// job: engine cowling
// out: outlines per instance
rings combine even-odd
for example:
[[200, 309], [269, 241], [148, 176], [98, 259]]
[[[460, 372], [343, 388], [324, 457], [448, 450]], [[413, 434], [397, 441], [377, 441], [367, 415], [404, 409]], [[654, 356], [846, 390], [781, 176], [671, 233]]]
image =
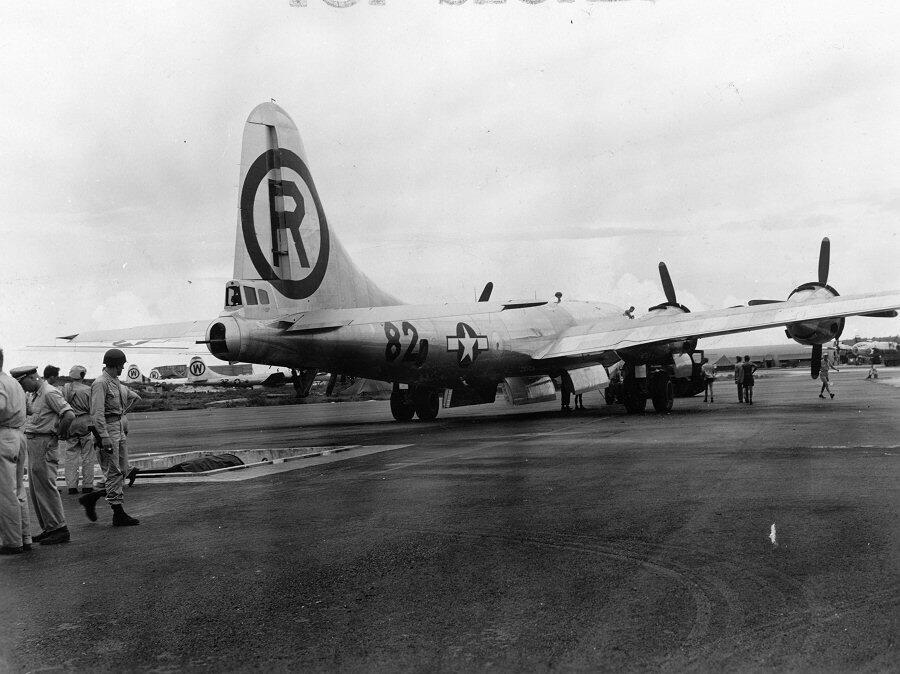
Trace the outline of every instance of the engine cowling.
[[[786, 335], [798, 343], [806, 345], [820, 345], [832, 341], [841, 335], [846, 320], [842, 317], [795, 323], [786, 325]], [[802, 304], [814, 299], [825, 297], [836, 297], [840, 294], [829, 285], [816, 282], [801, 285], [792, 292], [787, 299], [787, 303]]]

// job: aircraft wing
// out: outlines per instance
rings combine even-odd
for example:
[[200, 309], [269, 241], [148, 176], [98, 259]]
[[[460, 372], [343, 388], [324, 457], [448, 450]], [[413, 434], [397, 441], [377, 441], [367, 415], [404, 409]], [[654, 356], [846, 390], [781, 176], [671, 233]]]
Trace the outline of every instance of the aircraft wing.
[[900, 291], [888, 291], [880, 293], [812, 299], [804, 302], [756, 305], [693, 313], [650, 315], [613, 326], [600, 323], [570, 328], [549, 345], [534, 352], [533, 358], [539, 360], [589, 355], [647, 344], [736, 333], [782, 326], [793, 323], [881, 312], [900, 307]]
[[195, 341], [204, 339], [206, 328], [214, 319], [175, 323], [148, 325], [128, 328], [83, 332], [57, 338], [63, 340], [72, 345], [81, 345], [88, 344], [122, 348], [150, 345], [162, 346], [167, 343], [177, 343], [190, 344], [193, 348]]

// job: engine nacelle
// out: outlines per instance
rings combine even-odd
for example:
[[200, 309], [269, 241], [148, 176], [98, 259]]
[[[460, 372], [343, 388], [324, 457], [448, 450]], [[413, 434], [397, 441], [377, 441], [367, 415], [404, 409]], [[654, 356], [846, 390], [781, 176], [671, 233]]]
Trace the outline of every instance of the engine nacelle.
[[[824, 344], [838, 338], [843, 330], [845, 322], [843, 317], [820, 319], [813, 321], [793, 323], [786, 326], [786, 336], [801, 344], [808, 345]], [[835, 297], [840, 294], [829, 285], [812, 282], [800, 286], [793, 291], [787, 299], [788, 303], [802, 304], [816, 298], [827, 297]]]
[[[622, 360], [635, 364], [669, 364], [673, 356], [680, 354], [691, 354], [696, 350], [697, 338], [692, 337], [687, 339], [663, 343], [648, 344], [620, 349], [616, 352]], [[677, 315], [691, 312], [688, 308], [679, 304], [664, 303], [650, 308], [647, 315], [637, 320], [664, 315]]]

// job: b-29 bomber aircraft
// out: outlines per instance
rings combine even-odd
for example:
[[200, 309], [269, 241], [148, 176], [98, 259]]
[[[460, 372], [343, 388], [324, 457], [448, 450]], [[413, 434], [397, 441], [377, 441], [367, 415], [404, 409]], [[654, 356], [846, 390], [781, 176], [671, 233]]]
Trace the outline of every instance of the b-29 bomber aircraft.
[[784, 300], [759, 300], [753, 305], [693, 313], [678, 302], [667, 269], [659, 264], [665, 299], [638, 319], [623, 314], [622, 308], [599, 302], [551, 301], [495, 302], [485, 295], [476, 303], [405, 305], [375, 285], [351, 260], [326, 217], [298, 131], [288, 114], [274, 103], [262, 103], [252, 111], [244, 127], [239, 187], [239, 204], [233, 280], [227, 283], [225, 308], [208, 327], [203, 342], [219, 360], [267, 364], [309, 371], [326, 371], [392, 382], [391, 412], [398, 421], [435, 419], [442, 404], [446, 407], [493, 402], [500, 383], [517, 405], [544, 400], [555, 394], [551, 378], [561, 377], [563, 387], [575, 394], [603, 388], [608, 382], [606, 367], [622, 359], [625, 407], [633, 413], [645, 410], [648, 398], [659, 413], [671, 410], [675, 393], [674, 379], [687, 377], [698, 338], [783, 326], [791, 339], [818, 348], [840, 336], [846, 315], [896, 316], [900, 291], [841, 296], [827, 282], [830, 248], [826, 238], [821, 245], [818, 280], [800, 285]]

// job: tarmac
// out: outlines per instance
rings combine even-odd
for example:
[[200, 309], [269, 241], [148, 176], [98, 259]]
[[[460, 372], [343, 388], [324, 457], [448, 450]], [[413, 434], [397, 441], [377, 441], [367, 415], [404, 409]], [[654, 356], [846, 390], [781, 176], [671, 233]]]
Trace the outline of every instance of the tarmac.
[[74, 498], [63, 495], [73, 541], [0, 559], [0, 671], [549, 671], [897, 671], [900, 592], [900, 387], [900, 371], [883, 369], [878, 384], [865, 380], [865, 368], [835, 372], [836, 399], [818, 399], [819, 383], [800, 370], [758, 372], [754, 405], [738, 404], [731, 380], [717, 381], [715, 403], [679, 398], [671, 414], [632, 416], [588, 393], [585, 411], [562, 416], [554, 403], [508, 409], [503, 403], [442, 411], [435, 423], [395, 423], [385, 401], [132, 415], [129, 443], [134, 455], [261, 448], [313, 448], [308, 457], [186, 481], [141, 480], [126, 492], [126, 511], [142, 520], [138, 527], [114, 528], [101, 500], [99, 522], [89, 523]]

